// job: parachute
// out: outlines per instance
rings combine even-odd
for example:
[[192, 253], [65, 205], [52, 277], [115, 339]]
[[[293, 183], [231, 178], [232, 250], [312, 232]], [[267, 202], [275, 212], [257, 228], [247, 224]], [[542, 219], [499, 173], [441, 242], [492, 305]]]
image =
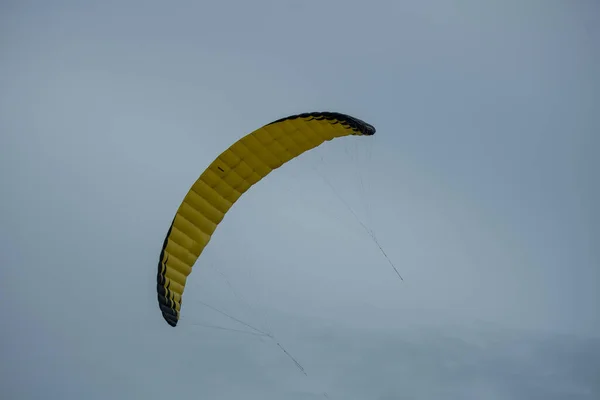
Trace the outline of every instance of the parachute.
[[166, 235], [159, 257], [157, 279], [157, 289], [158, 303], [164, 319], [170, 326], [175, 327], [180, 317], [182, 298], [187, 279], [191, 272], [193, 266], [210, 240], [218, 225], [232, 206], [247, 190], [274, 170], [303, 153], [319, 146], [326, 141], [350, 135], [370, 136], [375, 134], [376, 130], [373, 126], [355, 117], [335, 112], [310, 112], [285, 117], [272, 122], [248, 134], [233, 144], [213, 161], [193, 184], [180, 205]]

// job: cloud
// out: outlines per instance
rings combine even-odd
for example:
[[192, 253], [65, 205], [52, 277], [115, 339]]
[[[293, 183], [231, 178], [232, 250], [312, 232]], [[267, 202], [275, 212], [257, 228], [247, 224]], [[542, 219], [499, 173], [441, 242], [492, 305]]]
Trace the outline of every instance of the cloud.
[[[598, 244], [598, 95], [597, 3], [504, 1], [472, 4], [328, 1], [291, 3], [269, 1], [204, 3], [124, 0], [87, 3], [59, 0], [51, 2], [2, 2], [0, 18], [0, 186], [0, 309], [2, 313], [0, 383], [10, 399], [53, 397], [64, 399], [199, 397], [212, 399], [357, 398], [597, 399], [600, 278]], [[190, 276], [185, 294], [182, 324], [175, 329], [166, 326], [157, 307], [155, 290], [158, 253], [168, 226], [185, 192], [211, 160], [242, 134], [287, 114], [315, 110], [345, 111], [375, 125], [378, 133], [369, 140], [339, 140], [290, 163], [246, 194], [228, 214]], [[200, 303], [211, 305], [274, 335], [308, 372], [306, 377], [270, 339], [200, 325], [249, 330]], [[318, 168], [371, 229], [406, 281], [400, 282], [368, 235], [314, 168]]]

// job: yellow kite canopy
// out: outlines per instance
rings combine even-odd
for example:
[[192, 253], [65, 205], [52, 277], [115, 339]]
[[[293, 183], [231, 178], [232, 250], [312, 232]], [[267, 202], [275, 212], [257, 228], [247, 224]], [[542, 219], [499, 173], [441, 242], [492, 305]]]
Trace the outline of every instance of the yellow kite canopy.
[[275, 121], [260, 128], [237, 141], [215, 159], [201, 175], [188, 192], [180, 205], [168, 231], [159, 258], [157, 280], [158, 303], [164, 318], [170, 326], [175, 327], [179, 319], [185, 284], [194, 264], [210, 240], [213, 233], [227, 212], [243, 193], [275, 169], [301, 154], [335, 138], [351, 135], [373, 135], [376, 131], [373, 126], [348, 115], [332, 112], [313, 112], [289, 116]]

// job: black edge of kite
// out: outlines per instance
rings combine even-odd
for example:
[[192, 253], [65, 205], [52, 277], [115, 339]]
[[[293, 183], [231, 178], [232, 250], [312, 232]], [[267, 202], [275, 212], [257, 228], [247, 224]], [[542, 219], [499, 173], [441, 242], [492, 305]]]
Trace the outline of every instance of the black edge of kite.
[[303, 118], [324, 119], [332, 121], [337, 121], [343, 125], [348, 127], [360, 134], [368, 136], [374, 135], [376, 131], [374, 126], [364, 121], [352, 116], [346, 114], [335, 112], [326, 112], [310, 112], [292, 115], [284, 117], [267, 124], [270, 125], [288, 120]]
[[158, 263], [157, 280], [157, 298], [162, 315], [166, 322], [172, 327], [176, 327], [178, 320], [178, 314], [171, 298], [170, 288], [164, 286], [165, 278], [163, 271], [166, 272], [166, 260], [164, 265], [163, 263], [164, 253], [168, 242], [168, 238], [172, 231], [174, 220], [173, 220], [166, 234], [160, 254]]

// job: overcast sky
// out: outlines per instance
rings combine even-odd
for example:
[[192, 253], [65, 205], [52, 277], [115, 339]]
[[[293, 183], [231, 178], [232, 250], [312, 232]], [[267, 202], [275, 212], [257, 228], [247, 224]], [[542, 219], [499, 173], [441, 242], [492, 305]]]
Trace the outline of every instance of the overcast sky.
[[[319, 399], [600, 399], [600, 224], [599, 151], [600, 145], [600, 6], [593, 0], [418, 1], [153, 1], [0, 1], [0, 6], [0, 253], [0, 306], [4, 316], [0, 336], [0, 386], [7, 399], [162, 399], [172, 397], [224, 400]], [[247, 192], [225, 217], [188, 280], [180, 324], [174, 330], [163, 321], [156, 300], [156, 266], [164, 235], [183, 196], [205, 167], [231, 143], [264, 124], [290, 114], [324, 110], [346, 112], [376, 126], [375, 137], [337, 139], [286, 164]], [[361, 223], [368, 226], [405, 280], [400, 281]], [[250, 326], [274, 336], [257, 336]]]

